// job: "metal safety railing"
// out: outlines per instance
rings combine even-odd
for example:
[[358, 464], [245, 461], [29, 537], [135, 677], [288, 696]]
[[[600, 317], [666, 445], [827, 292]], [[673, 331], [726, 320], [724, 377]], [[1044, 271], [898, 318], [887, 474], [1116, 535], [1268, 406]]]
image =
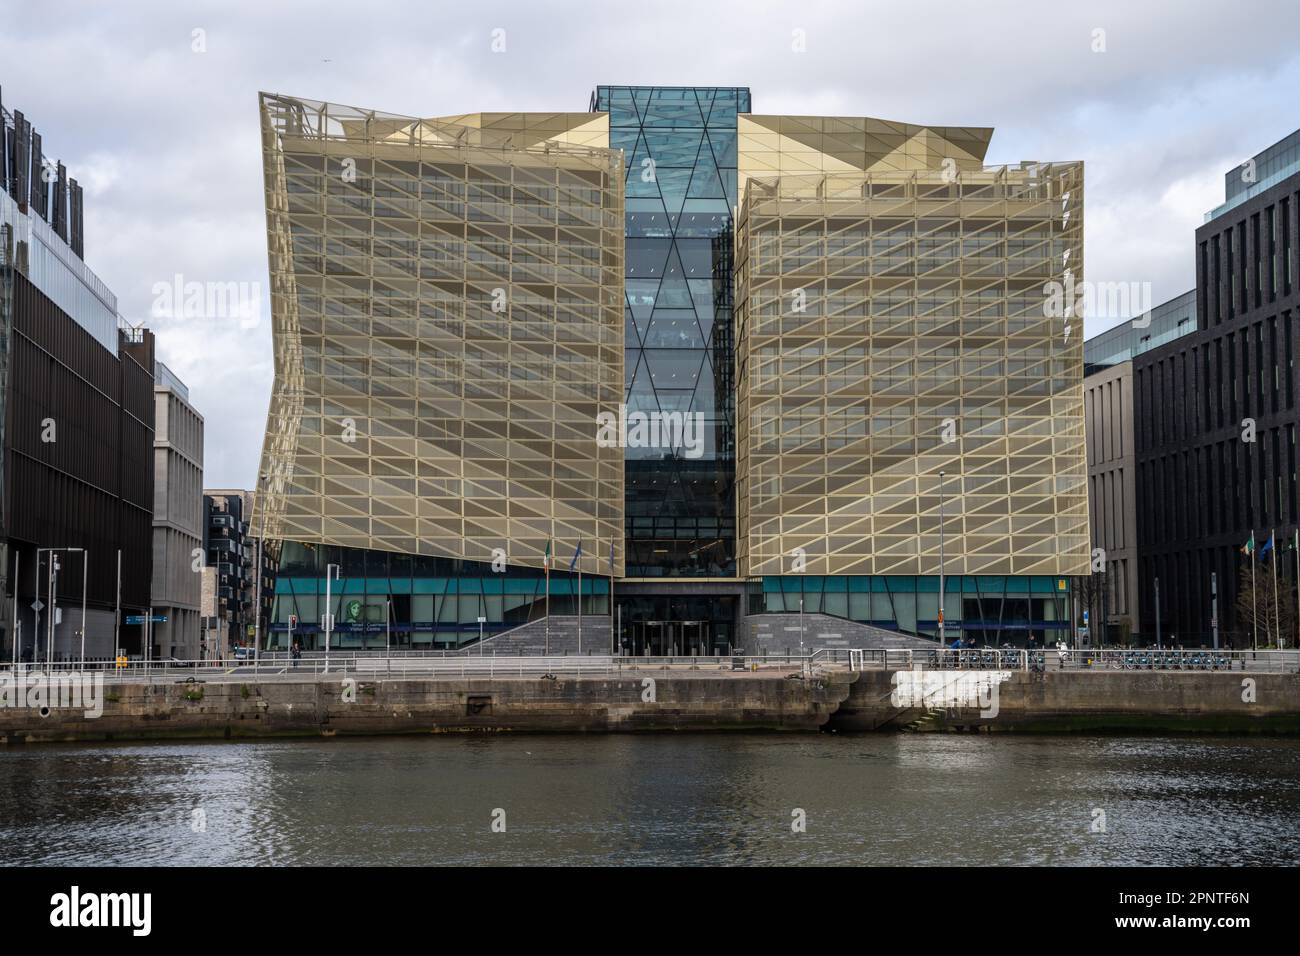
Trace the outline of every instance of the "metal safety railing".
[[1052, 651], [1054, 667], [1066, 670], [1250, 671], [1278, 673], [1300, 673], [1300, 650], [1219, 650], [1203, 649], [1072, 649]]
[[410, 678], [593, 676], [658, 671], [692, 674], [798, 672], [802, 677], [832, 671], [939, 669], [943, 670], [1092, 671], [1238, 671], [1300, 673], [1300, 651], [1022, 649], [1014, 648], [856, 649], [835, 648], [803, 654], [633, 656], [603, 655], [472, 655], [409, 651], [392, 654], [306, 652], [296, 659], [283, 652], [267, 652], [244, 659], [185, 661], [176, 659], [38, 663], [0, 663], [0, 673], [102, 674], [108, 682], [212, 680], [283, 680], [350, 677], [358, 679]]
[[[793, 671], [811, 674], [816, 667], [838, 666], [827, 654], [747, 656], [739, 655], [655, 656], [570, 655], [566, 656], [449, 655], [408, 653], [398, 656], [356, 654], [344, 655], [304, 654], [296, 659], [282, 653], [265, 653], [249, 659], [186, 661], [170, 659], [162, 661], [128, 660], [120, 663], [115, 661], [35, 663], [17, 664], [17, 672], [29, 674], [102, 674], [106, 682], [242, 681], [351, 678], [355, 679], [493, 677], [545, 677], [553, 675], [595, 676], [669, 670], [685, 675]], [[13, 664], [2, 664], [0, 675], [16, 670]]]
[[941, 669], [1017, 670], [1024, 671], [1069, 670], [1247, 671], [1281, 673], [1300, 673], [1300, 650], [1235, 651], [1203, 649], [1148, 649], [1144, 650], [1100, 649], [937, 648], [933, 650], [881, 651], [850, 651], [852, 670], [867, 667], [923, 667]]

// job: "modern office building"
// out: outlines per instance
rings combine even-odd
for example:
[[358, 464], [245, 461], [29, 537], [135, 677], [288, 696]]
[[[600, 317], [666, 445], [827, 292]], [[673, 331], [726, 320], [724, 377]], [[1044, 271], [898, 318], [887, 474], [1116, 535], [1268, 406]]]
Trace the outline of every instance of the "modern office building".
[[478, 637], [551, 614], [613, 615], [631, 649], [741, 645], [747, 616], [800, 609], [914, 633], [937, 632], [940, 570], [946, 575], [945, 622], [989, 640], [1043, 639], [1069, 628], [1070, 576], [1087, 571], [1088, 547], [1082, 397], [1082, 342], [1071, 290], [1082, 278], [1082, 165], [1073, 163], [983, 167], [991, 130], [923, 126], [870, 119], [754, 115], [748, 89], [599, 86], [586, 113], [479, 114], [421, 120], [264, 93], [261, 105], [277, 372], [258, 487], [266, 504], [254, 521], [280, 549], [272, 642], [283, 644], [291, 616], [306, 646], [318, 645], [328, 576], [337, 646], [381, 645], [457, 646]]
[[[1211, 578], [1217, 583], [1219, 632], [1241, 646], [1256, 638], [1239, 623], [1236, 606], [1242, 569], [1255, 559], [1260, 573], [1273, 574], [1268, 562], [1283, 556], [1278, 568], [1284, 587], [1294, 586], [1294, 552], [1286, 550], [1297, 529], [1295, 365], [1300, 192], [1300, 134], [1300, 130], [1225, 173], [1225, 203], [1209, 213], [1194, 237], [1197, 284], [1195, 331], [1133, 356], [1142, 632], [1156, 634], [1158, 584], [1161, 637], [1190, 641], [1211, 639], [1215, 612], [1211, 598]], [[1274, 532], [1277, 545], [1259, 561], [1258, 554]], [[1248, 559], [1242, 550], [1253, 535], [1257, 556]]]
[[1193, 289], [1122, 322], [1087, 340], [1084, 347], [1085, 376], [1089, 376], [1100, 370], [1115, 367], [1131, 361], [1134, 357], [1196, 331], [1196, 293]]
[[204, 489], [203, 494], [203, 549], [206, 555], [206, 569], [203, 575], [201, 637], [203, 657], [225, 657], [233, 647], [251, 645], [258, 628], [259, 602], [262, 626], [266, 627], [274, 596], [276, 559], [273, 548], [260, 548], [260, 572], [258, 539], [250, 533], [250, 519], [255, 509], [254, 493], [241, 489]]
[[0, 473], [0, 579], [7, 600], [0, 628], [6, 658], [15, 651], [13, 620], [17, 614], [20, 656], [30, 659], [79, 659], [107, 659], [120, 647], [134, 654], [142, 648], [143, 626], [118, 623], [117, 613], [142, 615], [150, 603], [153, 501], [154, 349], [150, 332], [120, 323], [113, 294], [83, 261], [82, 191], [61, 164], [44, 155], [41, 138], [21, 112], [0, 108], [0, 374], [3, 463]]
[[189, 402], [188, 388], [163, 362], [155, 362], [155, 387], [154, 480], [152, 614], [156, 617], [151, 636], [156, 655], [196, 661], [201, 655], [200, 610], [202, 569], [204, 565], [203, 419]]
[[1080, 589], [1079, 600], [1090, 612], [1089, 626], [1093, 643], [1128, 643], [1140, 639], [1142, 593], [1138, 573], [1137, 472], [1134, 441], [1135, 401], [1133, 390], [1133, 357], [1196, 330], [1196, 293], [1193, 289], [1084, 342], [1084, 376], [1090, 527], [1093, 564], [1088, 584]]

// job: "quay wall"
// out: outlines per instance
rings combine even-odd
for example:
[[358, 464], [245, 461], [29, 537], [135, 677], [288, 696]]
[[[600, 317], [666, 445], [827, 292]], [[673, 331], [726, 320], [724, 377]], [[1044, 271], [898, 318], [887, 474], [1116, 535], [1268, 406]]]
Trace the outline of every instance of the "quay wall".
[[805, 681], [785, 679], [781, 674], [726, 677], [668, 676], [646, 671], [635, 676], [426, 679], [308, 679], [288, 681], [122, 684], [104, 684], [103, 714], [95, 718], [70, 708], [52, 709], [45, 715], [29, 707], [0, 709], [0, 743], [47, 741], [361, 735], [478, 732], [766, 731], [816, 731], [848, 695], [851, 677], [846, 671]]
[[[735, 732], [912, 731], [1300, 733], [1300, 675], [1247, 672], [1075, 671], [1001, 672], [983, 685], [984, 699], [947, 693], [943, 682], [980, 681], [980, 671], [829, 671], [804, 681], [777, 670], [719, 676], [696, 672], [647, 670], [623, 675], [541, 678], [318, 678], [248, 681], [230, 680], [105, 683], [100, 716], [67, 707], [0, 706], [0, 745], [66, 741], [207, 738], [254, 738], [445, 733]], [[900, 681], [918, 687], [921, 676], [941, 684], [938, 695], [899, 696]]]
[[[837, 709], [827, 727], [840, 732], [903, 729], [930, 731], [958, 730], [981, 731], [1060, 732], [1094, 731], [1145, 732], [1300, 733], [1300, 674], [1229, 671], [1049, 671], [1002, 671], [995, 695], [957, 701], [961, 693], [946, 694], [942, 687], [928, 700], [900, 700], [896, 695], [899, 677], [910, 672], [866, 671], [859, 675], [847, 700]], [[941, 682], [950, 674], [954, 680], [963, 671], [930, 671]]]

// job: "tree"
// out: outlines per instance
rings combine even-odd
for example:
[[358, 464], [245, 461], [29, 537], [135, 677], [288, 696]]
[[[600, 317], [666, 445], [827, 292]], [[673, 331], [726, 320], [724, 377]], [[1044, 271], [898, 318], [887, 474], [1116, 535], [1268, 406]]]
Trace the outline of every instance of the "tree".
[[[1237, 590], [1236, 608], [1238, 629], [1248, 646], [1257, 637], [1259, 646], [1277, 646], [1279, 633], [1284, 639], [1296, 633], [1296, 594], [1294, 585], [1286, 579], [1283, 568], [1278, 569], [1275, 591], [1273, 561], [1275, 557], [1271, 554], [1263, 560], [1256, 560], [1254, 571], [1254, 597], [1252, 601], [1252, 572], [1250, 560], [1243, 562], [1240, 569]], [[1258, 620], [1258, 632], [1254, 627]]]
[[1107, 581], [1107, 572], [1095, 572], [1088, 575], [1075, 577], [1075, 587], [1081, 609], [1088, 610], [1090, 634], [1093, 635], [1093, 646], [1100, 646], [1105, 643], [1106, 627], [1103, 617], [1103, 594]]

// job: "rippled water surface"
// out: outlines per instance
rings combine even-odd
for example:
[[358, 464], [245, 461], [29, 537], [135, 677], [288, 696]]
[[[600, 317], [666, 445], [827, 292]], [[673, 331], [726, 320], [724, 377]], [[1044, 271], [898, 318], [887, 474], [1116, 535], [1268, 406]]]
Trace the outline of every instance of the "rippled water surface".
[[[7, 864], [692, 864], [1300, 864], [1300, 741], [1285, 739], [1061, 737], [931, 735], [683, 736], [435, 737], [351, 740], [19, 747], [0, 752], [0, 862]], [[806, 812], [806, 833], [791, 832], [794, 810]], [[491, 830], [498, 810], [504, 811], [505, 833]]]

